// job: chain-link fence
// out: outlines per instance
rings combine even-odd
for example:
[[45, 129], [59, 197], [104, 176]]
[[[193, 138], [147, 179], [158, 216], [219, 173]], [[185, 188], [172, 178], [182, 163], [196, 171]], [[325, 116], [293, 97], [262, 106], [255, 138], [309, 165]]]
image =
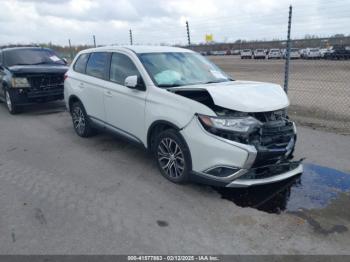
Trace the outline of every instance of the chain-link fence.
[[[288, 94], [291, 104], [289, 111], [290, 117], [303, 124], [311, 125], [316, 128], [320, 128], [343, 133], [350, 133], [350, 54], [348, 59], [327, 59], [318, 57], [313, 59], [309, 58], [300, 58], [290, 60], [289, 75], [289, 83]], [[284, 86], [284, 73], [285, 59], [241, 59], [240, 55], [232, 55], [230, 56], [209, 56], [209, 58], [227, 72], [235, 79], [251, 80], [277, 83]]]

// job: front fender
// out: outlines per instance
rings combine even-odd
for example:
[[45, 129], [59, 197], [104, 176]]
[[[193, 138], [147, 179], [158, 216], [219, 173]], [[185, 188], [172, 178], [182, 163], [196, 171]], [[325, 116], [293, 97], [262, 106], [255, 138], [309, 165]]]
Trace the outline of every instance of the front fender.
[[213, 116], [217, 115], [210, 108], [198, 102], [182, 96], [178, 95], [174, 93], [161, 88], [153, 87], [154, 90], [151, 91], [147, 97], [146, 106], [146, 120], [145, 118], [146, 131], [152, 124], [152, 123], [158, 120], [168, 121], [181, 129], [185, 127], [193, 118], [196, 113], [204, 114]]

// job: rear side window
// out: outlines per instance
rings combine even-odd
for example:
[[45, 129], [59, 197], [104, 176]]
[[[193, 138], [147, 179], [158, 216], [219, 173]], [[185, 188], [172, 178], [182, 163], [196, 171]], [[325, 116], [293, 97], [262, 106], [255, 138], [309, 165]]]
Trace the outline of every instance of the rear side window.
[[140, 76], [139, 72], [134, 64], [131, 59], [127, 56], [123, 54], [117, 53], [113, 53], [111, 61], [110, 74], [110, 80], [117, 83], [121, 85], [125, 85], [124, 84], [126, 77], [135, 75]]
[[77, 72], [81, 73], [85, 73], [86, 66], [89, 56], [89, 54], [83, 54], [79, 56], [74, 66], [74, 70]]
[[98, 52], [91, 54], [86, 67], [86, 74], [90, 75], [91, 76], [104, 79], [106, 75], [106, 67], [108, 59], [108, 53]]

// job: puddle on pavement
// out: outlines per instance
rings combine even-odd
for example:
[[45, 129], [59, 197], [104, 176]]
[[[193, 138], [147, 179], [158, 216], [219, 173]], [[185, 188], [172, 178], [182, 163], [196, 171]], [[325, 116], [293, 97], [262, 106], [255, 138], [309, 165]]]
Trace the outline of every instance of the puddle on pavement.
[[290, 212], [297, 211], [301, 209], [319, 209], [325, 207], [333, 200], [337, 198], [339, 193], [350, 191], [350, 175], [333, 169], [312, 164], [305, 163], [303, 174], [282, 182], [273, 184], [240, 189], [216, 188], [223, 198], [229, 200], [242, 207], [252, 207], [265, 212], [272, 213]]

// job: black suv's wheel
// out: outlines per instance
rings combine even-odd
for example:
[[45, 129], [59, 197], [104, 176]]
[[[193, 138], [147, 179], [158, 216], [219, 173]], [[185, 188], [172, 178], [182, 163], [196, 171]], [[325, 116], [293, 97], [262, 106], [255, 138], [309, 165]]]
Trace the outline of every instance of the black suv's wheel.
[[12, 96], [8, 90], [5, 90], [5, 103], [8, 110], [10, 114], [17, 114], [19, 111], [19, 107], [13, 103], [13, 99]]
[[71, 117], [72, 115], [73, 126], [77, 134], [82, 137], [89, 137], [93, 135], [94, 134], [94, 130], [92, 126], [91, 122], [85, 111], [84, 107], [81, 102], [74, 102], [71, 108]]
[[172, 129], [169, 129], [162, 132], [156, 137], [156, 141], [154, 149], [154, 152], [158, 167], [162, 175], [172, 182], [181, 184], [187, 182], [189, 179], [189, 173], [192, 169], [192, 165], [191, 160], [189, 149], [184, 140], [178, 132]]

